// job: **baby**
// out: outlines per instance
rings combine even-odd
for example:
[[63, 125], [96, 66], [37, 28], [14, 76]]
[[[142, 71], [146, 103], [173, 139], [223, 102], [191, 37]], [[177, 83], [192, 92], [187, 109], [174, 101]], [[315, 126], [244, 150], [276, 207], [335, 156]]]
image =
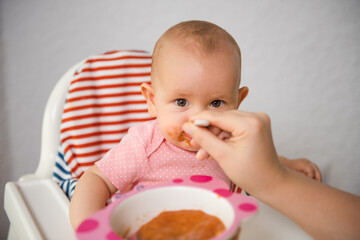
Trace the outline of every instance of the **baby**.
[[[128, 133], [119, 144], [107, 153], [103, 158], [85, 172], [77, 184], [70, 206], [70, 220], [75, 230], [81, 222], [90, 215], [104, 207], [109, 197], [118, 190], [122, 193], [129, 191], [137, 185], [151, 185], [165, 182], [175, 178], [193, 174], [209, 175], [220, 178], [230, 184], [230, 181], [216, 162], [210, 159], [200, 161], [196, 159], [196, 153], [200, 148], [191, 144], [191, 138], [182, 130], [182, 126], [192, 116], [204, 110], [221, 111], [237, 109], [248, 93], [248, 87], [240, 87], [241, 73], [241, 55], [239, 47], [231, 35], [217, 25], [202, 21], [190, 21], [177, 24], [166, 31], [157, 42], [154, 48], [151, 73], [151, 85], [143, 83], [140, 89], [147, 101], [149, 112], [156, 120], [141, 124], [129, 129]], [[291, 161], [285, 158], [280, 158], [285, 165], [312, 177], [320, 174], [318, 168], [311, 162], [303, 159]]]

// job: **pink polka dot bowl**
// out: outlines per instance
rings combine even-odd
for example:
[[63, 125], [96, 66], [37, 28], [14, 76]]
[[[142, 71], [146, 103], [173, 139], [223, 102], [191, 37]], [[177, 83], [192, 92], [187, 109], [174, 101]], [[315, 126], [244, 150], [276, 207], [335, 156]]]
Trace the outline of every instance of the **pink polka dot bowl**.
[[192, 176], [175, 179], [165, 184], [150, 186], [137, 186], [131, 191], [125, 194], [115, 196], [115, 201], [102, 210], [99, 211], [88, 218], [79, 226], [76, 232], [77, 238], [81, 240], [96, 239], [112, 240], [127, 239], [135, 234], [140, 227], [151, 220], [163, 211], [172, 211], [188, 209], [195, 210], [201, 210], [207, 214], [217, 216], [224, 223], [226, 230], [219, 236], [213, 239], [231, 239], [236, 235], [241, 221], [255, 214], [258, 208], [257, 202], [251, 197], [241, 194], [231, 193], [227, 184], [220, 179], [202, 175], [194, 175]]

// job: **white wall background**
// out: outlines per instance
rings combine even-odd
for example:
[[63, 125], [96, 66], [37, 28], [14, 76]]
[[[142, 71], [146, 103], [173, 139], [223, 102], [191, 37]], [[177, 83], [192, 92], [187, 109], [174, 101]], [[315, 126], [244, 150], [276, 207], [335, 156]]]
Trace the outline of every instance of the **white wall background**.
[[[324, 0], [301, 0], [283, 1], [279, 0], [241, 1], [176, 0], [130, 1], [113, 0], [91, 1], [1, 0], [0, 5], [0, 154], [1, 205], [3, 201], [4, 184], [36, 169], [39, 158], [42, 114], [48, 97], [57, 80], [73, 64], [90, 55], [116, 49], [142, 49], [151, 51], [156, 40], [168, 27], [183, 20], [196, 19], [212, 21], [228, 30], [239, 43], [243, 58], [243, 84], [250, 88], [250, 94], [242, 106], [243, 110], [267, 112], [272, 117], [273, 133], [279, 153], [289, 157], [306, 157], [318, 164], [322, 171], [325, 183], [359, 195], [360, 189], [360, 1]], [[5, 239], [8, 223], [5, 213], [1, 211], [0, 239]]]

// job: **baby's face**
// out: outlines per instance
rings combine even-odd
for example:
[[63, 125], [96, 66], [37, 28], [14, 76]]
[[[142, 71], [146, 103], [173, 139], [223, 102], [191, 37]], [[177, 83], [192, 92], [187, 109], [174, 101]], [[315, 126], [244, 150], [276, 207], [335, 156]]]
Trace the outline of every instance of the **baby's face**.
[[239, 78], [240, 71], [238, 67], [238, 62], [232, 52], [228, 51], [219, 51], [209, 56], [192, 51], [178, 46], [165, 46], [157, 59], [156, 72], [152, 75], [154, 111], [157, 118], [160, 130], [165, 139], [177, 146], [190, 151], [197, 151], [198, 149], [190, 144], [191, 139], [182, 129], [182, 125], [189, 120], [190, 117], [204, 110], [221, 111], [233, 109], [237, 109], [242, 99], [239, 95]]

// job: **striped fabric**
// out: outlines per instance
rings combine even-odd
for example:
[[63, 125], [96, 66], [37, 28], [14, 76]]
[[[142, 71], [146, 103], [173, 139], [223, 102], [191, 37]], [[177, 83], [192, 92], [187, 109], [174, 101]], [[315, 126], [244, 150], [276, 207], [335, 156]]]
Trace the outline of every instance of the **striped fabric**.
[[230, 191], [234, 193], [241, 193], [242, 191], [242, 189], [232, 182], [231, 181], [230, 187]]
[[141, 83], [146, 82], [150, 84], [151, 54], [143, 51], [114, 51], [94, 56], [87, 59], [73, 75], [67, 95], [62, 117], [60, 138], [61, 142], [53, 176], [70, 199], [78, 178], [110, 149], [116, 145], [127, 132], [128, 128], [136, 124], [152, 119], [148, 113], [145, 98], [141, 95], [140, 88]]
[[[97, 161], [102, 158], [107, 151], [119, 143], [130, 127], [145, 121], [152, 120], [147, 111], [147, 104], [139, 89], [142, 82], [150, 83], [151, 54], [143, 51], [113, 51], [107, 53], [93, 56], [87, 59], [73, 75], [66, 98], [62, 117], [60, 138], [61, 142], [53, 174], [54, 180], [58, 183], [65, 193], [71, 199], [77, 181], [85, 171]], [[237, 192], [242, 190], [232, 183], [230, 191]]]

